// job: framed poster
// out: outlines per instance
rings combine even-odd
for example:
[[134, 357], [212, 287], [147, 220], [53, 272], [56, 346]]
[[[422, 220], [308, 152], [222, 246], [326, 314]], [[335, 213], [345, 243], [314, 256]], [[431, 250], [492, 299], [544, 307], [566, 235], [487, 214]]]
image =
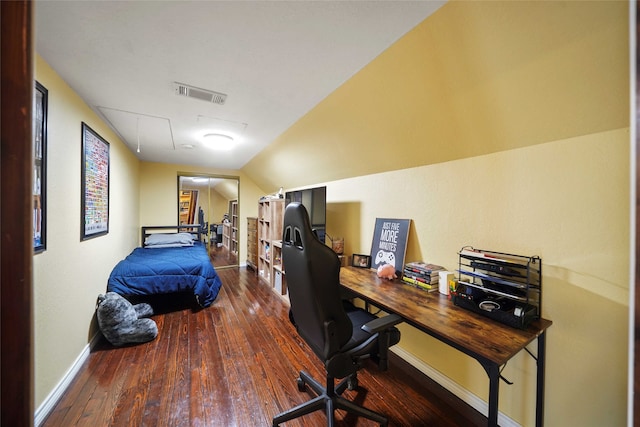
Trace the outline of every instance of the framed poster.
[[82, 150], [81, 181], [82, 185], [81, 206], [81, 241], [107, 234], [109, 222], [109, 175], [110, 171], [109, 144], [83, 121], [82, 126]]
[[402, 271], [403, 267], [409, 230], [411, 219], [395, 219], [377, 218], [375, 225], [371, 250], [371, 267], [376, 269], [383, 264], [389, 264], [394, 265], [397, 273]]
[[34, 253], [40, 253], [46, 249], [46, 182], [47, 126], [48, 90], [36, 80], [34, 95], [33, 118], [34, 122], [33, 131], [33, 151], [34, 155], [33, 184], [33, 245]]

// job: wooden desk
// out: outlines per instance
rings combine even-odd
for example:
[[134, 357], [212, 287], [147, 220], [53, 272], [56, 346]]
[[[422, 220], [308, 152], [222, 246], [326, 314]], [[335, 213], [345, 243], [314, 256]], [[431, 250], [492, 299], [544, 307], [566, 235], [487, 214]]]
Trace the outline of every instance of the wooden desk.
[[457, 306], [445, 296], [437, 292], [430, 293], [405, 284], [398, 279], [391, 281], [378, 278], [374, 270], [351, 267], [342, 267], [340, 275], [341, 286], [351, 294], [389, 313], [394, 313], [402, 317], [405, 322], [474, 358], [480, 363], [487, 373], [489, 380], [488, 425], [497, 427], [498, 411], [498, 398], [500, 375], [500, 367], [525, 348], [530, 343], [537, 339], [537, 358], [536, 426], [541, 427], [544, 421], [545, 335], [552, 322], [545, 319], [540, 319], [534, 322], [525, 330], [519, 330], [492, 320]]

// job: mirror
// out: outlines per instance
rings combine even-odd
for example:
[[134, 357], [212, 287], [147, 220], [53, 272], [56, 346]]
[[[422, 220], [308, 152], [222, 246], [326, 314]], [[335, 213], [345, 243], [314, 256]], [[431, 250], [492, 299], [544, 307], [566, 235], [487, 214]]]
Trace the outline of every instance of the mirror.
[[178, 173], [178, 224], [200, 224], [206, 227], [206, 236], [205, 241], [209, 249], [210, 257], [215, 268], [238, 267], [239, 219], [239, 177], [202, 174]]

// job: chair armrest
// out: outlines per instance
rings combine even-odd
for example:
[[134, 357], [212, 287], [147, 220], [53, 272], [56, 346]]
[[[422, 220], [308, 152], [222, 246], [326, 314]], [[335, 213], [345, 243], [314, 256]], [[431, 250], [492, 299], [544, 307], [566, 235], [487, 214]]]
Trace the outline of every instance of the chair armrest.
[[377, 318], [373, 320], [368, 322], [360, 328], [363, 330], [371, 334], [377, 333], [388, 329], [397, 324], [402, 322], [403, 320], [401, 317], [395, 314], [391, 314], [383, 317]]

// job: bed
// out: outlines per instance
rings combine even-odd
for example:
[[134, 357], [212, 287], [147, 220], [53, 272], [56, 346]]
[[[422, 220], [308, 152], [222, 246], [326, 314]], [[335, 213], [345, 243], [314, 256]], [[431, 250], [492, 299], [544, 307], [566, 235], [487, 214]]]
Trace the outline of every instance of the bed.
[[209, 307], [217, 297], [221, 285], [221, 281], [210, 260], [206, 245], [201, 242], [202, 230], [198, 225], [182, 225], [178, 226], [142, 227], [141, 238], [142, 246], [137, 248], [129, 255], [115, 266], [108, 279], [107, 291], [115, 292], [125, 297], [138, 297], [191, 291], [194, 295], [197, 303], [202, 307]]

